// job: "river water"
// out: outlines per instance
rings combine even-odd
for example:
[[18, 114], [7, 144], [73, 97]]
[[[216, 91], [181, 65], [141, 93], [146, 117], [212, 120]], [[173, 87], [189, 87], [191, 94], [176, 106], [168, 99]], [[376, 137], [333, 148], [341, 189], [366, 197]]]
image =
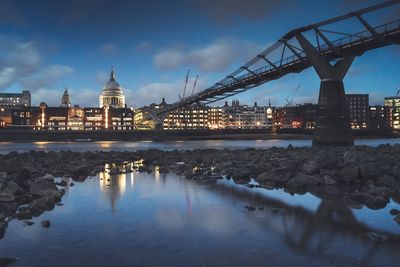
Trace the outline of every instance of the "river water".
[[[110, 150], [122, 151], [126, 150], [131, 151], [146, 149], [160, 149], [164, 150], [185, 149], [189, 150], [194, 149], [204, 149], [209, 148], [222, 149], [226, 148], [233, 149], [258, 148], [269, 148], [274, 146], [279, 147], [286, 147], [290, 144], [299, 147], [311, 146], [311, 140], [278, 140], [210, 140], [188, 141], [166, 141], [162, 142], [152, 141], [109, 141], [87, 142], [32, 142], [28, 143], [8, 142], [0, 142], [0, 153], [7, 153], [11, 151], [26, 152], [33, 150], [56, 151], [76, 151], [80, 152], [85, 151], [112, 151]], [[400, 143], [400, 138], [394, 139], [359, 139], [355, 140], [355, 145], [361, 145], [376, 146], [380, 144], [391, 144]]]
[[[112, 176], [102, 173], [72, 187], [67, 187], [61, 205], [32, 220], [36, 223], [27, 227], [23, 221], [11, 220], [4, 238], [0, 240], [0, 258], [18, 258], [11, 266], [400, 266], [400, 227], [389, 213], [390, 209], [400, 209], [400, 204], [392, 200], [384, 209], [372, 210], [365, 207], [349, 206], [341, 199], [326, 199], [308, 193], [304, 195], [290, 195], [281, 190], [268, 190], [260, 188], [249, 188], [224, 179], [210, 185], [200, 184], [173, 174], [161, 174], [157, 172], [146, 174], [137, 172]], [[10, 150], [27, 151], [32, 149], [55, 150], [130, 150], [150, 148], [172, 149], [179, 148], [235, 148], [281, 146], [293, 145], [308, 146], [310, 141], [218, 141], [150, 143], [146, 142], [123, 142], [22, 144], [8, 143], [2, 152]], [[372, 232], [388, 239], [383, 242], [377, 242], [370, 238]], [[369, 145], [376, 145], [380, 143], [394, 143], [392, 139], [383, 141], [367, 140]], [[49, 229], [41, 227], [40, 222], [47, 219], [52, 222]], [[256, 207], [254, 211], [247, 210], [245, 206]]]

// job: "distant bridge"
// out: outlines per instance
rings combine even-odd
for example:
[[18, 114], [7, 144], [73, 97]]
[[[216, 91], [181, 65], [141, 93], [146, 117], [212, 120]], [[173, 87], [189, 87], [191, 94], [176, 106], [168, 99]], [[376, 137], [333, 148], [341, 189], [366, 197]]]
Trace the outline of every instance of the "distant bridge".
[[[162, 121], [169, 112], [197, 103], [207, 104], [218, 101], [280, 78], [291, 73], [299, 73], [312, 65], [321, 79], [321, 85], [319, 103], [321, 111], [317, 123], [317, 128], [314, 138], [316, 144], [352, 144], [353, 142], [348, 125], [346, 111], [344, 107], [344, 96], [343, 79], [355, 57], [360, 56], [366, 51], [394, 44], [400, 44], [400, 19], [399, 12], [395, 13], [393, 6], [400, 4], [400, 0], [392, 0], [314, 24], [296, 29], [289, 32], [257, 56], [223, 79], [206, 89], [155, 111], [151, 116]], [[383, 21], [381, 11], [392, 12], [395, 18], [385, 23], [376, 23], [376, 19]], [[357, 25], [354, 20], [358, 21]]]

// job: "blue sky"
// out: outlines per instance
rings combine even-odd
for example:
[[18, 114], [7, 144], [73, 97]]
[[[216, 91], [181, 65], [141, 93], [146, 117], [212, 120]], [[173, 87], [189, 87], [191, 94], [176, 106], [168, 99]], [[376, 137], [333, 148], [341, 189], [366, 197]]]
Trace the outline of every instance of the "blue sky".
[[[99, 93], [107, 80], [111, 66], [115, 67], [117, 79], [125, 91], [128, 106], [138, 107], [158, 101], [164, 96], [168, 102], [176, 101], [183, 86], [187, 68], [191, 69], [191, 84], [197, 73], [200, 77], [196, 90], [205, 89], [239, 67], [252, 57], [292, 29], [365, 7], [381, 1], [355, 0], [320, 1], [308, 0], [283, 0], [279, 1], [261, 0], [204, 0], [170, 1], [78, 0], [62, 1], [40, 0], [0, 0], [0, 92], [31, 90], [34, 105], [44, 101], [51, 105], [58, 105], [64, 88], [68, 87], [72, 102], [84, 106], [97, 106]], [[400, 51], [398, 47], [392, 46], [368, 52], [356, 59], [345, 81], [346, 92], [355, 93], [369, 93], [371, 103], [383, 103], [383, 96], [394, 95], [400, 86], [399, 67]], [[317, 102], [319, 80], [312, 68], [298, 74], [293, 74], [236, 96], [243, 103], [251, 104], [256, 101], [265, 106], [270, 97], [273, 105], [283, 105], [285, 97], [291, 99], [298, 84], [303, 84], [294, 103]], [[389, 11], [396, 15], [400, 14], [399, 9], [392, 7]]]

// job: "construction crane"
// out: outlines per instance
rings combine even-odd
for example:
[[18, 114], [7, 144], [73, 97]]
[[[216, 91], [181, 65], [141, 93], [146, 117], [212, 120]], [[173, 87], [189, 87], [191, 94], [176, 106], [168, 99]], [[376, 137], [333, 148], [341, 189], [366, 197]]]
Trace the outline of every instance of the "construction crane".
[[183, 92], [182, 97], [179, 93], [179, 96], [180, 100], [184, 99], [186, 94], [186, 92], [188, 81], [190, 70], [189, 68], [186, 75], [186, 76], [184, 88], [183, 87]]
[[198, 79], [198, 75], [196, 75], [196, 77], [192, 90], [192, 94], [190, 95], [193, 95], [195, 90], [195, 88], [197, 84]]
[[296, 96], [301, 86], [301, 82], [297, 87], [293, 96], [290, 102], [286, 97], [285, 99], [287, 103], [285, 106], [289, 107], [293, 106], [293, 103]]
[[399, 96], [400, 92], [400, 87], [397, 92], [396, 96]]

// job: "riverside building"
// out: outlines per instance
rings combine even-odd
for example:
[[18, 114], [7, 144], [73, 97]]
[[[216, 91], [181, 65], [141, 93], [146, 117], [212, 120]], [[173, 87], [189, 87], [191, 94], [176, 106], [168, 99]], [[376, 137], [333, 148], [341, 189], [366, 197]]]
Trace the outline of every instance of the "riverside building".
[[386, 97], [384, 100], [384, 107], [385, 105], [388, 109], [388, 114], [389, 124], [393, 129], [400, 130], [400, 96], [397, 95], [397, 96]]
[[369, 95], [367, 94], [347, 94], [346, 93], [345, 98], [349, 113], [349, 117], [350, 125], [352, 129], [364, 129], [368, 128], [368, 121], [369, 117], [368, 113], [369, 109]]
[[12, 122], [12, 110], [21, 110], [25, 108], [26, 107], [30, 107], [31, 105], [31, 95], [29, 91], [22, 91], [22, 93], [0, 93], [0, 127], [6, 127], [6, 126], [11, 124]]
[[272, 115], [273, 110], [271, 106], [259, 106], [255, 102], [253, 107], [246, 105], [240, 105], [238, 100], [233, 100], [231, 106], [228, 105], [228, 102], [226, 102], [222, 109], [223, 113], [224, 121], [224, 128], [229, 129], [257, 129], [268, 128], [272, 127]]

